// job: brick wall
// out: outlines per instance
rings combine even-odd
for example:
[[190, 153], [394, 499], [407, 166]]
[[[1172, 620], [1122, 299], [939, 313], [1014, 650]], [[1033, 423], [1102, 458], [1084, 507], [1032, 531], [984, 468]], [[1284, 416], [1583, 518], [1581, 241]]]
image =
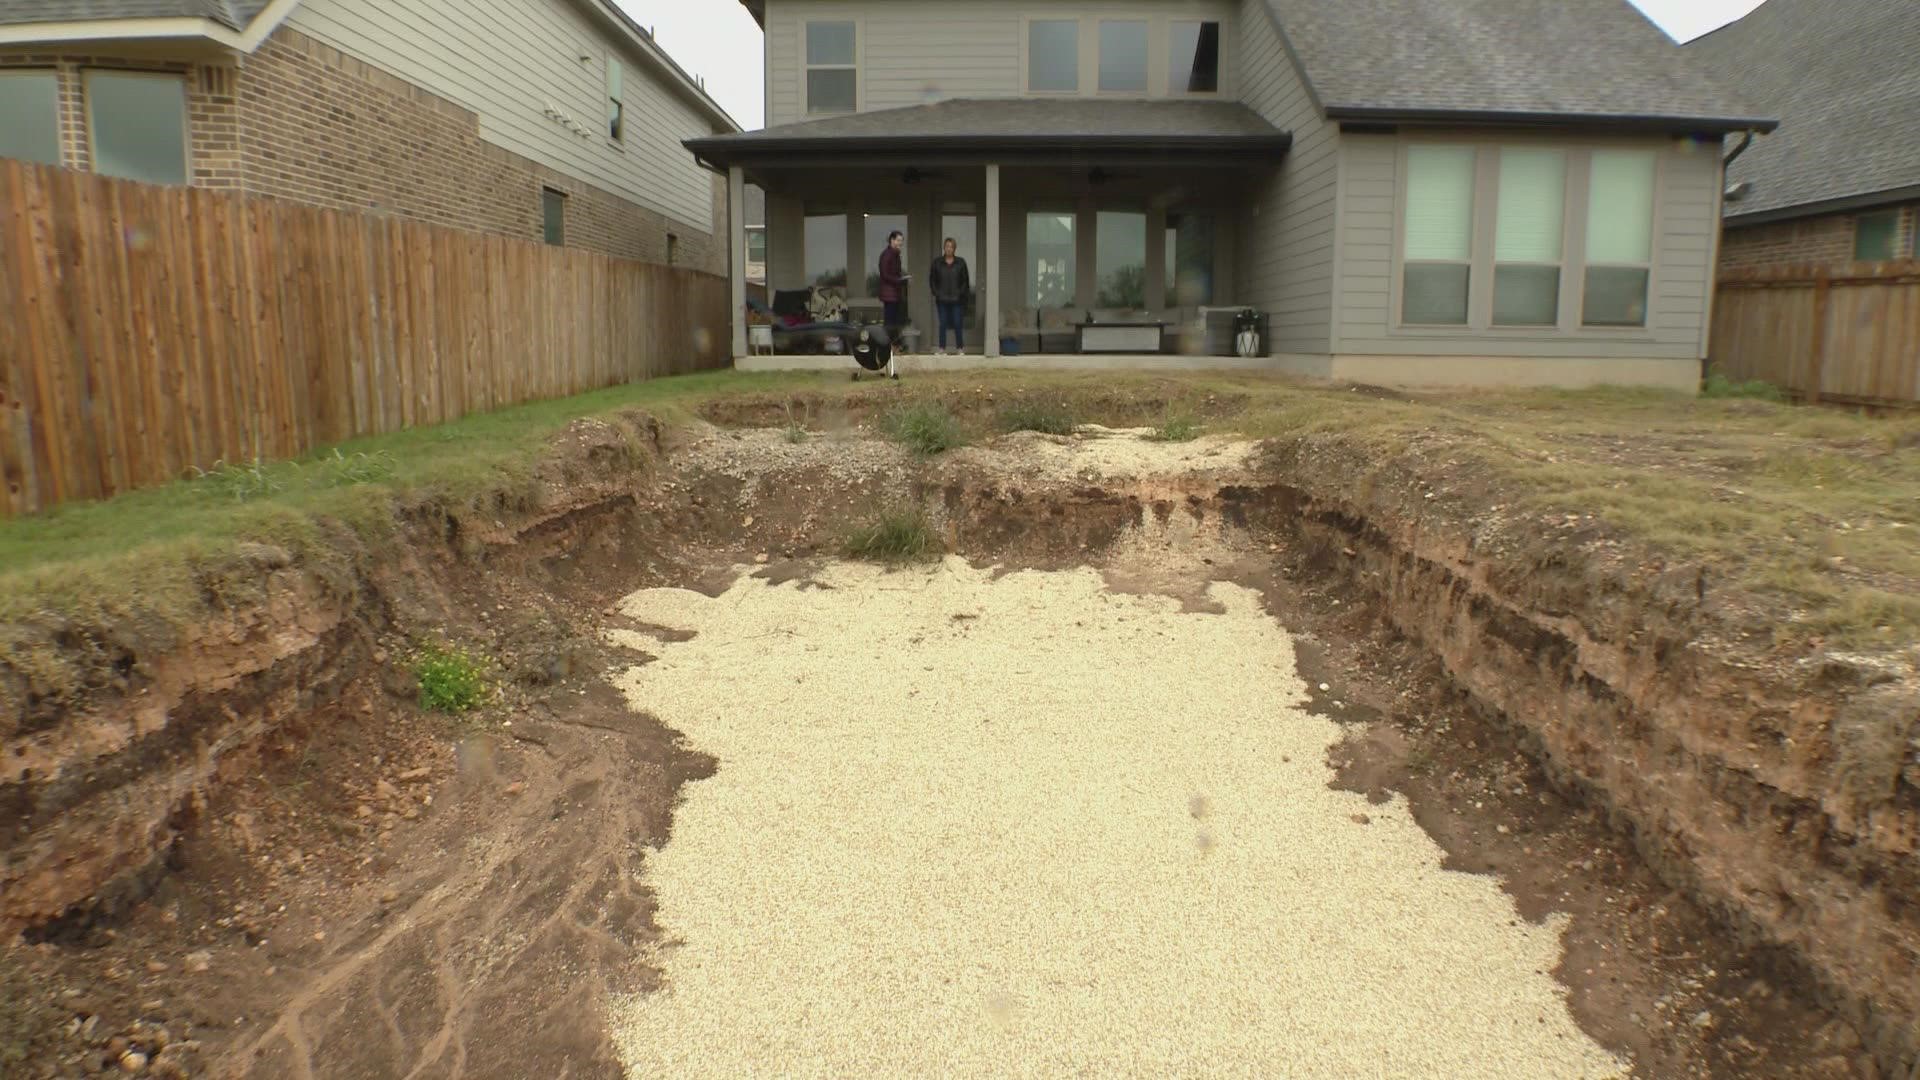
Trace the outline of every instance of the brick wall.
[[283, 26], [246, 61], [239, 82], [242, 172], [247, 190], [328, 206], [388, 213], [435, 223], [535, 239], [543, 237], [542, 189], [550, 188], [566, 195], [565, 238], [568, 245], [651, 262], [668, 262], [668, 236], [677, 237], [675, 264], [725, 274], [724, 249], [705, 228], [697, 229], [481, 140], [477, 116], [455, 104]]
[[[45, 67], [59, 73], [64, 165], [81, 170], [90, 168], [82, 77], [88, 67], [169, 72], [186, 78], [190, 124], [190, 165], [195, 186], [244, 190], [333, 208], [384, 213], [437, 224], [540, 240], [544, 234], [542, 191], [548, 187], [566, 195], [565, 240], [568, 245], [628, 258], [727, 274], [726, 243], [707, 226], [686, 224], [482, 140], [475, 113], [283, 26], [253, 54], [231, 64], [54, 54], [0, 54], [0, 67]], [[725, 178], [711, 181], [715, 222], [726, 222]]]
[[[1751, 226], [1729, 226], [1722, 237], [1721, 266], [1728, 269], [1783, 263], [1811, 263], [1842, 264], [1852, 262], [1855, 249], [1855, 214], [1832, 214], [1823, 216]], [[1912, 256], [1916, 232], [1920, 228], [1920, 205], [1903, 208], [1895, 251], [1904, 256]]]

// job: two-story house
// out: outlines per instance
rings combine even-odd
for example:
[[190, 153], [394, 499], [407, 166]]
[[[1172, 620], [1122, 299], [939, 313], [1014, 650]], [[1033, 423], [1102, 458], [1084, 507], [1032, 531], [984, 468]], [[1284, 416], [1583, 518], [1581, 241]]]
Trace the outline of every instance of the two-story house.
[[739, 131], [724, 110], [611, 0], [0, 0], [0, 155], [136, 180], [238, 191], [562, 244], [722, 274], [728, 270], [723, 184], [680, 149], [684, 139]]
[[[1273, 367], [1316, 375], [1405, 384], [1635, 384], [1696, 388], [1706, 347], [1721, 203], [1724, 135], [1775, 126], [1733, 103], [1626, 0], [985, 0], [743, 0], [765, 29], [766, 129], [687, 140], [696, 157], [728, 175], [736, 206], [749, 182], [766, 189], [768, 287], [774, 291], [845, 279], [854, 298], [890, 230], [908, 233], [911, 315], [932, 342], [925, 268], [943, 237], [954, 237], [975, 268], [974, 343], [990, 357], [1005, 343], [1058, 348], [1086, 318], [1193, 326], [1203, 308], [1251, 307], [1267, 314]], [[1164, 348], [1204, 349], [1204, 339], [1172, 335]], [[735, 355], [746, 351], [737, 303]]]

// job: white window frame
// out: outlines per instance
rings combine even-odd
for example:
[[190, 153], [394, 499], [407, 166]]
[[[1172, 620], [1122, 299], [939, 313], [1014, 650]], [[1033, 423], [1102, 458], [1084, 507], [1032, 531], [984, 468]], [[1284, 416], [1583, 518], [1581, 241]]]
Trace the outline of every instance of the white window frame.
[[[860, 72], [864, 35], [862, 20], [852, 17], [828, 18], [809, 18], [803, 22], [799, 39], [799, 94], [802, 118], [842, 116], [860, 112], [864, 105], [863, 82]], [[808, 44], [810, 28], [815, 25], [847, 25], [853, 28], [853, 62], [849, 64], [810, 64]], [[854, 75], [854, 100], [851, 110], [814, 110], [810, 95], [810, 72], [817, 71], [852, 71]]]
[[[1395, 337], [1484, 337], [1500, 339], [1653, 341], [1660, 312], [1662, 276], [1661, 226], [1665, 218], [1670, 153], [1665, 144], [1636, 141], [1498, 139], [1418, 135], [1401, 137], [1396, 148], [1395, 197], [1392, 227], [1387, 333]], [[1556, 325], [1501, 326], [1493, 324], [1493, 275], [1498, 206], [1499, 151], [1506, 146], [1552, 148], [1565, 152], [1568, 172], [1567, 200], [1564, 209], [1560, 319]], [[1469, 286], [1469, 314], [1467, 324], [1408, 323], [1404, 319], [1405, 230], [1408, 198], [1409, 148], [1421, 144], [1472, 146], [1476, 151], [1473, 246]], [[1646, 321], [1641, 326], [1589, 326], [1583, 324], [1587, 261], [1586, 234], [1592, 155], [1596, 150], [1650, 149], [1655, 155], [1652, 240]]]
[[[1181, 98], [1204, 100], [1221, 98], [1225, 94], [1228, 75], [1228, 24], [1224, 19], [1216, 18], [1175, 16], [1167, 19], [1159, 50], [1165, 70], [1161, 77], [1157, 95], [1175, 99]], [[1219, 42], [1219, 54], [1216, 58], [1216, 89], [1212, 91], [1174, 90], [1172, 84], [1173, 73], [1172, 52], [1174, 27], [1183, 24], [1200, 26], [1210, 23], [1218, 26]]]
[[[1160, 96], [1154, 90], [1156, 42], [1162, 38], [1155, 20], [1143, 15], [1138, 17], [1104, 16], [1097, 19], [1093, 37], [1094, 64], [1092, 90], [1096, 95], [1120, 98], [1136, 98]], [[1144, 67], [1141, 88], [1108, 90], [1101, 85], [1101, 70], [1104, 59], [1104, 31], [1107, 26], [1138, 26], [1145, 34], [1143, 57]]]
[[[1488, 283], [1489, 299], [1488, 328], [1534, 330], [1556, 329], [1566, 324], [1567, 318], [1569, 268], [1567, 258], [1575, 234], [1572, 223], [1573, 211], [1570, 201], [1575, 155], [1567, 149], [1549, 145], [1535, 146], [1519, 143], [1506, 143], [1495, 148], [1493, 155], [1496, 169], [1493, 244]], [[1561, 229], [1558, 262], [1503, 260], [1499, 259], [1499, 213], [1498, 198], [1501, 190], [1503, 158], [1508, 150], [1541, 151], [1558, 154], [1561, 164]], [[1499, 293], [1498, 284], [1499, 269], [1506, 267], [1552, 268], [1558, 271], [1557, 290], [1554, 316], [1549, 322], [1504, 324], [1497, 321]]]
[[[1088, 84], [1088, 52], [1094, 52], [1094, 84], [1097, 88], [1097, 40], [1090, 49], [1087, 38], [1087, 20], [1077, 15], [1024, 15], [1021, 24], [1020, 57], [1020, 76], [1023, 93], [1030, 96], [1063, 97], [1084, 95]], [[1075, 28], [1076, 86], [1070, 90], [1036, 90], [1031, 86], [1032, 64], [1031, 38], [1033, 23], [1071, 23]]]
[[606, 82], [604, 94], [608, 104], [605, 135], [609, 143], [617, 147], [624, 145], [627, 115], [624, 105], [624, 88], [625, 74], [624, 65], [617, 54], [609, 53], [607, 57]]
[[88, 154], [87, 165], [88, 171], [99, 175], [99, 156], [96, 138], [98, 126], [95, 120], [92, 81], [96, 75], [102, 75], [174, 82], [181, 86], [183, 105], [181, 133], [183, 149], [183, 185], [191, 186], [195, 180], [196, 166], [191, 127], [193, 110], [192, 88], [187, 73], [104, 67], [91, 67], [80, 72]]
[[[1581, 228], [1580, 269], [1578, 302], [1572, 318], [1581, 333], [1609, 331], [1648, 334], [1655, 323], [1658, 267], [1662, 212], [1661, 199], [1664, 177], [1664, 154], [1657, 149], [1642, 147], [1596, 147], [1588, 147], [1580, 162], [1580, 171], [1583, 181], [1577, 213]], [[1644, 263], [1614, 262], [1592, 262], [1588, 257], [1587, 221], [1590, 214], [1593, 153], [1599, 150], [1628, 150], [1651, 153], [1653, 158], [1652, 190], [1649, 206], [1648, 260]], [[1645, 310], [1640, 325], [1601, 324], [1593, 325], [1586, 323], [1586, 275], [1595, 267], [1603, 269], [1644, 269], [1647, 274], [1647, 290]]]

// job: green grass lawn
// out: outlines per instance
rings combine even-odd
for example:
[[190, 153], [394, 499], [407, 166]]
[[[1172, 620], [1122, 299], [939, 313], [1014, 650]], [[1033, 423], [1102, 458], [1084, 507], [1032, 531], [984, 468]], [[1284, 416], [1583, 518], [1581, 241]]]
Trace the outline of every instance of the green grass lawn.
[[1893, 644], [1920, 636], [1920, 417], [1874, 418], [1748, 399], [1699, 399], [1624, 390], [1419, 395], [1305, 385], [1256, 376], [998, 373], [922, 377], [878, 387], [825, 375], [749, 375], [724, 372], [657, 380], [350, 443], [295, 462], [222, 469], [161, 488], [0, 523], [0, 625], [39, 611], [79, 617], [199, 603], [208, 591], [207, 568], [229, 560], [240, 542], [270, 543], [302, 559], [325, 560], [345, 529], [376, 542], [394, 528], [394, 499], [439, 499], [456, 506], [528, 489], [541, 453], [572, 419], [641, 407], [668, 424], [686, 422], [721, 399], [765, 400], [781, 419], [843, 409], [876, 422], [913, 414], [927, 428], [935, 405], [952, 414], [955, 441], [977, 441], [1009, 426], [1034, 426], [1037, 407], [1051, 430], [1070, 420], [1164, 429], [1174, 417], [1183, 438], [1198, 430], [1255, 437], [1318, 435], [1350, 442], [1383, 462], [1412, 453], [1442, 481], [1457, 466], [1485, 478], [1504, 505], [1542, 512], [1588, 515], [1667, 554], [1720, 566], [1722, 579], [1792, 601], [1810, 631], [1861, 644]]

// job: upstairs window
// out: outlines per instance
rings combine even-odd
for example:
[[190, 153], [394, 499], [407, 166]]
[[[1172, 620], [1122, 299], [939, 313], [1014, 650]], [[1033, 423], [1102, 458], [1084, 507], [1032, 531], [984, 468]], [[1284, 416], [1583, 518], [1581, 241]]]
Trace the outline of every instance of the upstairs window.
[[1473, 147], [1416, 145], [1409, 148], [1404, 248], [1403, 321], [1409, 324], [1440, 325], [1465, 325], [1468, 321], [1471, 282], [1475, 155]]
[[1144, 93], [1148, 87], [1148, 24], [1144, 21], [1102, 21], [1099, 26], [1099, 90], [1103, 92]]
[[89, 71], [84, 77], [93, 170], [102, 175], [158, 184], [182, 185], [188, 183], [188, 121], [185, 79], [176, 75], [123, 72]]
[[58, 115], [58, 88], [56, 72], [48, 70], [0, 70], [0, 101], [7, 102], [6, 109], [0, 109], [0, 157], [52, 165], [61, 164], [61, 146]]
[[1894, 210], [1862, 215], [1855, 219], [1854, 261], [1886, 261], [1898, 257], [1898, 237], [1901, 212]]
[[1639, 327], [1646, 326], [1652, 261], [1653, 206], [1657, 166], [1657, 156], [1651, 151], [1596, 150], [1592, 155], [1586, 250], [1586, 279], [1583, 303], [1583, 325], [1595, 327]]
[[1500, 326], [1553, 326], [1558, 324], [1565, 212], [1566, 159], [1562, 151], [1507, 148], [1501, 151], [1495, 250], [1493, 325]]
[[1219, 85], [1220, 49], [1220, 23], [1211, 21], [1203, 22], [1175, 20], [1170, 25], [1170, 50], [1167, 93], [1173, 95], [1218, 93]]
[[1077, 20], [1034, 20], [1028, 23], [1028, 90], [1034, 92], [1077, 92], [1079, 88], [1079, 24]]
[[852, 112], [857, 109], [857, 26], [851, 21], [809, 22], [806, 26], [806, 73], [807, 109], [809, 113], [833, 113]]
[[623, 67], [617, 58], [609, 57], [607, 63], [606, 89], [608, 100], [608, 137], [615, 142], [622, 142], [624, 133], [623, 76]]

